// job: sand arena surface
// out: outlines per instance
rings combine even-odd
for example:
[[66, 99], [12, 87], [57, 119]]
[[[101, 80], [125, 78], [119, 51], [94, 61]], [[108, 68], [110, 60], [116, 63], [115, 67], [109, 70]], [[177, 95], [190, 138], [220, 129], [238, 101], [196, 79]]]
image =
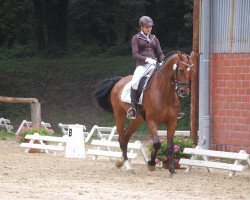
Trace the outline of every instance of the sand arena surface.
[[148, 171], [141, 156], [130, 163], [134, 169], [134, 173], [129, 173], [115, 167], [115, 161], [100, 157], [97, 161], [92, 161], [92, 157], [88, 156], [87, 159], [65, 159], [62, 155], [54, 156], [51, 154], [40, 153], [34, 154], [24, 152], [16, 141], [0, 141], [0, 199], [8, 200], [23, 199], [28, 200], [32, 199], [67, 200], [89, 199], [96, 200], [107, 200], [111, 199], [117, 200], [121, 199], [132, 200], [191, 199], [205, 199], [209, 200], [214, 199], [230, 199], [234, 200], [241, 199], [250, 199], [250, 169], [238, 174], [233, 178], [228, 178], [229, 171], [216, 170], [212, 173], [208, 173], [206, 169], [196, 168], [192, 170], [189, 174], [185, 174], [185, 170], [178, 170], [176, 176], [170, 179], [168, 170], [162, 169], [158, 169], [153, 172]]

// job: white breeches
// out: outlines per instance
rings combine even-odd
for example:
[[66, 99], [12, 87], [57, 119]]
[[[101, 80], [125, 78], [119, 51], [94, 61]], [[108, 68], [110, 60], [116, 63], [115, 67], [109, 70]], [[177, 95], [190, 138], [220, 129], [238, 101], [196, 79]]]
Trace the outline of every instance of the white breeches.
[[149, 75], [151, 76], [153, 72], [153, 71], [156, 67], [156, 65], [150, 64], [143, 64], [145, 65], [141, 65], [137, 66], [135, 70], [131, 81], [131, 85], [134, 90], [137, 90], [139, 85], [139, 83], [142, 77], [149, 73], [150, 73]]

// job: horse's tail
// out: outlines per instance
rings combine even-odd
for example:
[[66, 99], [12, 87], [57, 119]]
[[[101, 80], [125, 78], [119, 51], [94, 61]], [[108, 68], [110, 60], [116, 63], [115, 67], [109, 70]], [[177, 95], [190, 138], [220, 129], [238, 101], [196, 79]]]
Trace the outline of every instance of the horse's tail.
[[97, 101], [98, 105], [106, 111], [113, 113], [113, 110], [110, 99], [110, 95], [111, 91], [114, 86], [122, 77], [114, 77], [116, 78], [106, 79], [104, 80], [97, 85], [95, 92], [95, 97]]

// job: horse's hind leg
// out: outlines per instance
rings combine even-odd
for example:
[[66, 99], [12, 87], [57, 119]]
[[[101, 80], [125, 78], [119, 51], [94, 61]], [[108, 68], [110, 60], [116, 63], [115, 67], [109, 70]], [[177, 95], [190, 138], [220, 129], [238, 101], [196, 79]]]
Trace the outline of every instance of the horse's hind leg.
[[131, 168], [130, 164], [128, 160], [127, 153], [127, 149], [128, 143], [133, 133], [137, 130], [143, 119], [139, 116], [135, 119], [131, 120], [130, 121], [129, 125], [125, 132], [125, 136], [124, 140], [125, 139], [123, 144], [124, 146], [123, 155], [125, 162], [125, 166], [126, 170], [131, 170]]
[[[119, 109], [113, 111], [115, 111], [114, 113], [116, 126], [116, 130], [119, 136], [118, 140], [120, 145], [120, 147], [123, 153], [125, 148], [123, 143], [125, 135], [125, 118], [126, 114], [125, 111], [121, 110], [117, 110]], [[116, 165], [117, 168], [119, 168], [123, 166], [124, 162], [124, 156], [123, 154], [123, 158], [119, 160], [117, 160]]]
[[[123, 121], [123, 125], [120, 124], [121, 123], [117, 123], [118, 126], [119, 126], [119, 128], [117, 127], [117, 131], [120, 131], [119, 135], [119, 139], [120, 147], [121, 148], [123, 157], [122, 160], [118, 161], [116, 164], [117, 167], [120, 167], [125, 163], [126, 170], [130, 170], [131, 168], [128, 161], [127, 151], [127, 147], [129, 140], [134, 132], [136, 131], [138, 127], [141, 123], [143, 119], [139, 116], [138, 115], [137, 119], [132, 120], [131, 119], [128, 127], [125, 131], [124, 128], [124, 124], [125, 118]], [[120, 127], [118, 124], [119, 124], [121, 125]], [[121, 130], [122, 128], [123, 126], [123, 130]], [[116, 121], [117, 122], [120, 120]]]

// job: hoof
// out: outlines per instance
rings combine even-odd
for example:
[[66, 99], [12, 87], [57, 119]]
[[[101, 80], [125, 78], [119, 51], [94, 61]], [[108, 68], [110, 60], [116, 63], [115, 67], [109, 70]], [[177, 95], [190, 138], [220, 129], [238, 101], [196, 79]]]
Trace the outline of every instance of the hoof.
[[170, 178], [172, 178], [174, 174], [178, 174], [174, 171], [172, 173], [170, 170]]
[[156, 167], [155, 166], [147, 165], [149, 171], [155, 171]]
[[122, 159], [118, 159], [115, 164], [117, 168], [121, 168], [124, 164], [124, 160]]

